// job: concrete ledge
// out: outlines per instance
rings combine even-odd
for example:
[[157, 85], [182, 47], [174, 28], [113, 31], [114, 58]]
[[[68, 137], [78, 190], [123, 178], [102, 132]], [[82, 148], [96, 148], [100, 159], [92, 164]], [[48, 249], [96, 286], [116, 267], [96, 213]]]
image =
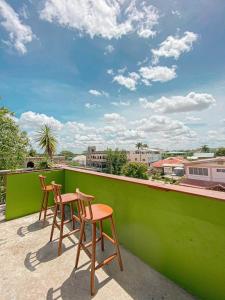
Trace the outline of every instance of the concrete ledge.
[[178, 185], [172, 184], [166, 184], [153, 181], [149, 180], [138, 179], [124, 176], [112, 175], [113, 174], [100, 173], [95, 171], [91, 171], [83, 169], [67, 167], [64, 167], [65, 170], [93, 175], [112, 179], [117, 180], [125, 181], [137, 184], [142, 185], [148, 186], [149, 188], [158, 189], [166, 191], [172, 191], [184, 193], [186, 194], [200, 196], [215, 199], [213, 200], [218, 200], [225, 201], [225, 193], [216, 191], [199, 189], [197, 188]]

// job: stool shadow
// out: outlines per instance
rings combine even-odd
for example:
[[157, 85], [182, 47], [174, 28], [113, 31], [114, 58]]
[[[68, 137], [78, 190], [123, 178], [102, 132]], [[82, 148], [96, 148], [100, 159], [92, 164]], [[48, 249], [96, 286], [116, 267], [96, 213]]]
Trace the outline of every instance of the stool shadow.
[[[54, 242], [49, 242], [42, 247], [38, 250], [34, 252], [28, 252], [26, 256], [24, 262], [25, 267], [32, 272], [36, 270], [40, 264], [56, 259], [58, 256], [58, 242], [56, 241], [52, 241]], [[74, 245], [74, 244], [66, 248], [64, 244], [62, 244], [62, 251], [63, 253], [68, 250], [75, 246]]]
[[[75, 300], [91, 299], [93, 298], [90, 293], [90, 268], [83, 270], [78, 271], [74, 268], [72, 272], [69, 277], [65, 280], [61, 286], [55, 289], [54, 288], [50, 288], [47, 293], [46, 298], [46, 300], [54, 300], [61, 299], [66, 300], [77, 299]], [[99, 289], [111, 280], [111, 279], [112, 278], [108, 277], [106, 279], [99, 283], [98, 279], [95, 274], [95, 281], [96, 295], [98, 290]]]
[[43, 221], [41, 221], [37, 220], [37, 221], [27, 226], [22, 226], [17, 230], [17, 234], [22, 237], [23, 237], [28, 234], [36, 231], [41, 230], [47, 226], [48, 226], [51, 224], [47, 221], [49, 220], [46, 220], [44, 226], [43, 225]]

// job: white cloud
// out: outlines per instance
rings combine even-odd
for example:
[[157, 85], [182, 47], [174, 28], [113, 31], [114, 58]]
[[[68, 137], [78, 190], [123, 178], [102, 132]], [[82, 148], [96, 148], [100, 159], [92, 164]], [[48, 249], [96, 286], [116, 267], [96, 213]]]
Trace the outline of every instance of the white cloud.
[[107, 72], [108, 75], [114, 75], [113, 69], [108, 69]]
[[21, 114], [20, 118], [18, 120], [18, 124], [25, 130], [31, 131], [39, 129], [42, 126], [46, 124], [50, 126], [51, 126], [51, 128], [55, 130], [59, 130], [63, 127], [62, 123], [53, 117], [50, 117], [44, 114], [41, 114], [30, 111], [29, 111]]
[[212, 95], [211, 94], [191, 92], [185, 96], [174, 96], [167, 98], [169, 97], [162, 97], [157, 100], [153, 102], [148, 101], [146, 98], [140, 98], [139, 101], [144, 108], [148, 108], [152, 109], [157, 112], [162, 113], [174, 113], [179, 112], [200, 111], [206, 109], [214, 105], [215, 105], [216, 101]]
[[104, 96], [108, 97], [110, 95], [108, 93], [102, 90], [100, 91], [94, 89], [90, 89], [89, 92], [91, 95], [98, 96]]
[[90, 89], [89, 92], [91, 94], [95, 96], [100, 96], [103, 94], [101, 92], [94, 89]]
[[175, 15], [179, 17], [180, 19], [181, 17], [181, 13], [177, 10], [173, 10], [171, 11], [172, 15]]
[[116, 49], [111, 45], [110, 44], [106, 46], [105, 49], [104, 55], [110, 54]]
[[128, 101], [119, 101], [117, 102], [111, 102], [112, 105], [117, 106], [130, 106], [130, 102]]
[[113, 81], [116, 82], [121, 85], [126, 87], [128, 89], [132, 91], [134, 91], [136, 88], [137, 83], [139, 76], [137, 73], [133, 72], [129, 74], [131, 75], [127, 77], [123, 75], [118, 75], [114, 76]]
[[110, 124], [111, 122], [111, 124], [116, 123], [120, 123], [125, 121], [125, 118], [120, 115], [121, 114], [115, 113], [106, 113], [108, 114], [104, 114], [104, 120], [105, 122]]
[[188, 138], [192, 138], [196, 136], [195, 132], [190, 130], [183, 122], [169, 118], [165, 116], [154, 115], [147, 119], [147, 118], [142, 119], [132, 123], [136, 126], [137, 130], [150, 133], [159, 133], [163, 134], [164, 137], [173, 137], [183, 135], [187, 137]]
[[185, 142], [188, 146], [191, 142], [196, 141], [196, 133], [191, 130], [180, 121], [157, 115], [146, 118], [133, 121], [127, 121], [124, 117], [117, 113], [109, 113], [104, 115], [104, 116], [96, 126], [91, 125], [74, 121], [62, 122], [52, 117], [30, 111], [28, 112], [24, 112], [17, 120], [18, 125], [24, 130], [26, 130], [33, 146], [39, 150], [35, 141], [36, 133], [43, 124], [49, 124], [54, 130], [54, 132], [58, 141], [58, 151], [67, 149], [72, 151], [85, 150], [88, 145], [95, 145], [99, 148], [104, 149], [108, 147], [121, 147], [127, 149], [134, 149], [134, 146], [137, 140], [150, 141], [154, 146], [163, 147], [170, 145], [174, 148], [174, 143], [176, 140], [176, 145], [183, 146]]
[[136, 32], [140, 37], [147, 38], [155, 35], [154, 27], [157, 25], [159, 16], [157, 9], [153, 6], [147, 4], [145, 0], [141, 2], [136, 0], [126, 2], [119, 0], [102, 0], [98, 1], [92, 0], [80, 0], [76, 1], [70, 0], [46, 0], [43, 8], [40, 14], [40, 18], [49, 22], [56, 22], [62, 26], [77, 30], [82, 33], [86, 33], [92, 37], [97, 36], [109, 39], [118, 38], [129, 33]]
[[88, 109], [93, 109], [97, 107], [98, 107], [98, 105], [94, 103], [90, 104], [92, 103], [87, 102], [86, 104], [85, 102], [85, 107]]
[[171, 67], [173, 68], [169, 68], [165, 66], [158, 66], [154, 67], [148, 66], [150, 67], [141, 67], [139, 70], [140, 73], [144, 80], [145, 80], [144, 83], [148, 85], [151, 81], [153, 82], [157, 82], [157, 81], [161, 82], [165, 82], [173, 79], [176, 78], [176, 67], [174, 66]]
[[193, 43], [197, 40], [198, 36], [196, 33], [191, 32], [187, 31], [188, 32], [185, 32], [183, 37], [175, 36], [168, 36], [166, 40], [161, 43], [159, 48], [157, 49], [152, 49], [153, 58], [153, 62], [154, 64], [158, 63], [160, 57], [172, 57], [176, 59], [178, 59], [181, 54], [187, 52], [189, 52], [192, 48]]
[[185, 119], [186, 121], [191, 122], [196, 122], [201, 121], [201, 118], [193, 116], [187, 116]]
[[121, 68], [116, 71], [120, 74], [124, 74], [124, 73], [127, 69], [126, 65], [124, 68]]
[[21, 21], [18, 14], [16, 13], [12, 7], [3, 0], [0, 0], [0, 19], [2, 19], [1, 24], [9, 34], [9, 41], [3, 41], [8, 45], [13, 47], [21, 54], [25, 54], [27, 51], [26, 44], [31, 42], [34, 37], [34, 36], [31, 29], [29, 25], [24, 25]]

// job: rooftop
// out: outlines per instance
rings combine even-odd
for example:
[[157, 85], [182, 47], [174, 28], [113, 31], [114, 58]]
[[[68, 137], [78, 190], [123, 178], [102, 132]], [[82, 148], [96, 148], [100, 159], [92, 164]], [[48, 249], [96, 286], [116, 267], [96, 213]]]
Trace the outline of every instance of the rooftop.
[[[63, 252], [61, 256], [57, 257], [57, 247], [59, 232], [55, 231], [53, 242], [49, 243], [51, 218], [44, 228], [41, 222], [37, 221], [42, 195], [38, 179], [39, 174], [45, 175], [47, 184], [53, 181], [62, 184], [65, 193], [73, 193], [77, 187], [82, 191], [94, 196], [95, 202], [109, 205], [113, 208], [118, 236], [121, 248], [124, 271], [120, 272], [116, 260], [96, 272], [96, 292], [95, 299], [153, 299], [157, 300], [166, 299], [193, 299], [194, 295], [200, 299], [213, 300], [223, 300], [225, 292], [224, 280], [225, 276], [224, 264], [225, 232], [224, 218], [225, 214], [225, 193], [211, 190], [198, 189], [191, 187], [166, 184], [152, 181], [100, 173], [66, 167], [65, 168], [45, 170], [19, 170], [9, 173], [5, 171], [6, 181], [6, 208], [5, 213], [6, 221], [0, 217], [0, 229], [2, 234], [0, 240], [0, 272], [2, 287], [0, 294], [2, 299], [30, 299], [31, 295], [35, 295], [35, 299], [90, 299], [90, 262], [85, 252], [81, 251], [81, 259], [78, 270], [74, 269], [75, 258], [79, 233], [63, 240]], [[97, 246], [97, 261], [101, 261], [113, 251], [112, 245], [106, 242], [106, 252], [101, 252]], [[104, 231], [111, 235], [110, 227], [105, 220], [104, 225]], [[90, 231], [87, 227], [87, 243], [90, 238]], [[53, 203], [52, 193], [49, 204]], [[5, 207], [0, 207], [1, 212]]]
[[161, 160], [158, 161], [153, 163], [152, 166], [156, 168], [162, 168], [164, 166], [169, 166], [169, 165], [173, 166], [178, 165], [182, 165], [186, 162], [188, 161], [182, 157], [168, 157], [168, 158]]
[[[75, 299], [79, 300], [90, 299], [89, 283], [90, 279], [89, 269], [90, 263], [86, 255], [82, 250], [80, 260], [80, 268], [75, 272], [74, 266], [76, 250], [76, 246], [78, 242], [78, 236], [72, 236], [71, 239], [64, 239], [63, 244], [63, 254], [57, 257], [57, 240], [49, 243], [50, 228], [51, 218], [44, 228], [42, 222], [38, 221], [38, 214], [31, 215], [7, 222], [0, 221], [0, 231], [5, 233], [0, 240], [0, 248], [1, 252], [0, 259], [0, 277], [2, 281], [1, 295], [1, 299], [7, 300], [16, 299], [30, 300], [32, 295], [37, 299]], [[101, 299], [168, 299], [190, 300], [194, 298], [189, 294], [172, 282], [151, 268], [122, 247], [121, 247], [123, 262], [125, 267], [123, 272], [119, 271], [116, 261], [101, 269], [96, 272], [96, 285], [97, 293], [94, 298]], [[111, 249], [111, 245], [108, 245], [106, 240], [106, 255]], [[100, 250], [96, 256], [101, 257], [102, 253]]]

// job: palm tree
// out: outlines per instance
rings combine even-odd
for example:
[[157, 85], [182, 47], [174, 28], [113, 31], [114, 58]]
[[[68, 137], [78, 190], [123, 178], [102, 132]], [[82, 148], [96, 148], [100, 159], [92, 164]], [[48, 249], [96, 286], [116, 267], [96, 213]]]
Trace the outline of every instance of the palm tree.
[[201, 152], [202, 152], [206, 153], [210, 151], [210, 147], [209, 149], [208, 145], [203, 145], [201, 148]]
[[52, 160], [54, 154], [56, 150], [57, 141], [54, 135], [51, 127], [47, 125], [44, 125], [37, 134], [36, 141], [43, 150], [44, 148], [44, 153]]
[[143, 143], [141, 142], [139, 142], [135, 145], [138, 150], [140, 150], [139, 154], [140, 152], [140, 163], [141, 161], [141, 151], [143, 148]]

